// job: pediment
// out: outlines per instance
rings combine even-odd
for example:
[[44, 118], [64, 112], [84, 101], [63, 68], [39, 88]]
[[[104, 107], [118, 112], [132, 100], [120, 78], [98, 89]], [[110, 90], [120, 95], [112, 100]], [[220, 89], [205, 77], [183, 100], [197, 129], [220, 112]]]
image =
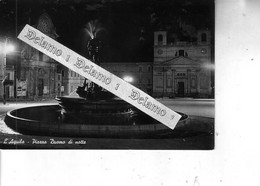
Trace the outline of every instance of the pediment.
[[161, 63], [162, 65], [169, 66], [181, 65], [190, 66], [198, 66], [198, 67], [200, 66], [199, 62], [198, 62], [187, 57], [179, 56], [181, 57], [177, 57], [167, 61]]

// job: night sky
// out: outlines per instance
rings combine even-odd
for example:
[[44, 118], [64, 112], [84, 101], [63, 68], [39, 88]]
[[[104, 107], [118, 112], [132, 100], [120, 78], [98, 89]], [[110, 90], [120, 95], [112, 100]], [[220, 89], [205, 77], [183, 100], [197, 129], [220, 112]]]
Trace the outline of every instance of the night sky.
[[45, 12], [49, 14], [56, 28], [56, 32], [59, 36], [57, 40], [68, 47], [87, 57], [87, 43], [90, 37], [85, 30], [87, 23], [94, 20], [96, 24], [100, 29], [96, 36], [102, 43], [102, 54], [104, 62], [140, 62], [153, 61], [153, 37], [154, 31], [161, 30], [165, 30], [169, 33], [176, 33], [179, 37], [185, 41], [195, 41], [195, 38], [181, 29], [180, 24], [187, 24], [192, 25], [195, 29], [208, 28], [214, 31], [214, 0], [0, 0], [0, 37], [10, 36], [15, 39], [25, 24], [35, 25], [40, 15]]

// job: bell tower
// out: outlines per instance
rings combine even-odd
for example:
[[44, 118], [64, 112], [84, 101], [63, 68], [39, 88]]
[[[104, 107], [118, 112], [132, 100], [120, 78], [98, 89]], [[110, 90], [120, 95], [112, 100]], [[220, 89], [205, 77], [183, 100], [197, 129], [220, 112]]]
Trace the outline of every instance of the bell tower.
[[163, 46], [167, 45], [167, 32], [165, 31], [158, 31], [154, 33], [154, 46]]
[[204, 30], [199, 30], [197, 36], [198, 40], [198, 44], [201, 45], [209, 45], [211, 41], [211, 34], [209, 30], [207, 29], [202, 29]]

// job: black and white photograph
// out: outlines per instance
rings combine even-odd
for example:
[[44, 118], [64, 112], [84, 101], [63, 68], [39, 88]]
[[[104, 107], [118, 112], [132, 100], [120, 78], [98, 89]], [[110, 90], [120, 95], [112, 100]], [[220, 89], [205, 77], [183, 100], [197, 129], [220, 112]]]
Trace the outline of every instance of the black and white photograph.
[[0, 74], [0, 102], [0, 148], [5, 149], [112, 149], [171, 150], [214, 150], [215, 101], [215, 2], [211, 0], [58, 0], [0, 0], [0, 39], [1, 43]]
[[259, 175], [260, 171], [259, 124], [260, 87], [258, 82], [260, 78], [260, 21], [260, 1], [256, 0], [0, 0], [0, 186], [22, 185], [35, 186], [105, 186], [109, 185], [128, 186], [209, 186], [260, 185]]

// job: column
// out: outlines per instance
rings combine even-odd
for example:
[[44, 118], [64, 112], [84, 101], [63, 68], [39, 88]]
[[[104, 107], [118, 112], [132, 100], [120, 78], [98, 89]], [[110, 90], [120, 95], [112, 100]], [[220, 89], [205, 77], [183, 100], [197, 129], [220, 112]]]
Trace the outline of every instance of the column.
[[175, 71], [177, 70], [173, 69], [172, 70], [172, 93], [174, 97], [175, 95]]
[[54, 81], [53, 86], [53, 91], [54, 95], [57, 95], [56, 86], [56, 78], [57, 66], [55, 62], [54, 61], [53, 68], [53, 77]]
[[30, 98], [31, 92], [31, 83], [30, 78], [31, 80], [30, 76], [31, 74], [30, 70], [31, 71], [29, 66], [26, 65], [24, 69], [25, 71], [25, 75], [26, 87], [27, 85], [26, 89], [27, 93], [25, 94], [27, 94], [27, 98]]
[[165, 96], [166, 95], [167, 97], [167, 69], [166, 71], [165, 67], [163, 67], [163, 96]]
[[37, 88], [38, 82], [38, 69], [36, 66], [34, 69], [34, 79], [33, 88], [33, 92], [34, 98], [37, 98], [38, 96], [38, 86]]
[[187, 88], [188, 92], [187, 92], [189, 96], [191, 93], [191, 70], [189, 69], [187, 69]]
[[165, 71], [164, 66], [162, 70], [163, 78], [163, 98], [165, 94], [166, 85], [165, 87], [165, 83], [166, 84]]
[[197, 77], [197, 92], [199, 96], [200, 93], [200, 70], [198, 70], [196, 71]]
[[49, 88], [48, 86], [49, 92], [49, 99], [51, 96], [51, 91], [52, 87], [51, 86], [51, 82], [53, 82], [52, 79], [52, 65], [50, 61], [49, 65], [50, 63], [49, 70], [49, 77], [48, 81], [50, 82], [48, 84]]
[[28, 82], [29, 86], [26, 87], [29, 87], [28, 93], [28, 97], [30, 98], [33, 98], [34, 94], [34, 80], [35, 82], [34, 75], [34, 69], [28, 66], [29, 76]]
[[[0, 97], [3, 98], [4, 98], [4, 86], [2, 82], [4, 80], [5, 76], [5, 58], [3, 50], [1, 51], [0, 52], [0, 66], [1, 64], [0, 68], [1, 66], [0, 73], [0, 92], [1, 90], [0, 95], [1, 93]], [[1, 50], [1, 45], [0, 48]]]

